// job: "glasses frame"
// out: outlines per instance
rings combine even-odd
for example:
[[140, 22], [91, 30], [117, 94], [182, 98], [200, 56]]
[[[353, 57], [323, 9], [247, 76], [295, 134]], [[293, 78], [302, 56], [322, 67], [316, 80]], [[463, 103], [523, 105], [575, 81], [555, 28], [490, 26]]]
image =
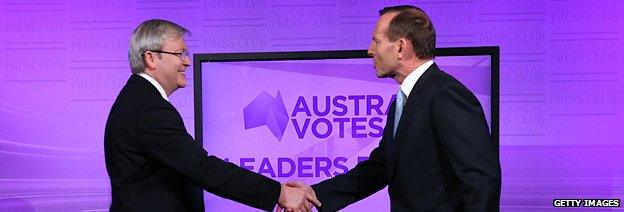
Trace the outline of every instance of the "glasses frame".
[[172, 52], [157, 50], [149, 50], [147, 51], [158, 53], [162, 53], [169, 54], [177, 56], [182, 59], [185, 59], [190, 60], [190, 54], [188, 50], [184, 50], [180, 52]]

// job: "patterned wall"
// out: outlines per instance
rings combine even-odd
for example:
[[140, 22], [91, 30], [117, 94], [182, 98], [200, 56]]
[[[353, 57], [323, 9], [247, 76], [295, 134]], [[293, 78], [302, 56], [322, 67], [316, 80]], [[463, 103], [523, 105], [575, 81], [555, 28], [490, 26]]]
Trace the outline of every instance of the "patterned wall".
[[[503, 178], [502, 210], [521, 210], [552, 209], [552, 198], [621, 198], [624, 188], [624, 113], [622, 103], [624, 92], [624, 39], [624, 2], [616, 0], [579, 1], [573, 0], [527, 0], [523, 1], [481, 0], [409, 1], [381, 0], [295, 1], [146, 0], [124, 1], [56, 1], [31, 0], [21, 1], [0, 0], [0, 209], [4, 211], [106, 211], [110, 200], [108, 180], [103, 159], [103, 127], [112, 102], [130, 74], [127, 58], [128, 40], [133, 28], [146, 19], [157, 18], [168, 19], [189, 28], [193, 34], [186, 42], [193, 53], [325, 50], [367, 49], [378, 10], [385, 6], [409, 3], [421, 7], [432, 17], [438, 33], [438, 47], [475, 46], [492, 45], [501, 46], [500, 104], [501, 159]], [[172, 101], [182, 114], [190, 131], [193, 135], [193, 84], [173, 94]]]

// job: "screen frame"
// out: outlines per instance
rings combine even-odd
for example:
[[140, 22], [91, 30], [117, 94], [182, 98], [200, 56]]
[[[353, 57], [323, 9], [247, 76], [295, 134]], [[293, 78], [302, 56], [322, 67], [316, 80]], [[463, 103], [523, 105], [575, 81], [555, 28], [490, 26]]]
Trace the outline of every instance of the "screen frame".
[[[193, 54], [193, 76], [194, 98], [194, 112], [195, 140], [203, 145], [203, 116], [202, 112], [203, 108], [202, 91], [202, 63], [211, 62], [259, 61], [290, 60], [308, 60], [331, 59], [347, 59], [370, 58], [366, 50], [339, 50], [337, 51], [304, 51], [282, 52], [260, 52], [238, 53], [201, 53]], [[499, 140], [499, 94], [500, 46], [481, 46], [479, 47], [467, 47], [435, 48], [435, 56], [469, 56], [488, 55], [491, 59], [491, 131], [492, 140], [500, 149]], [[497, 151], [497, 158], [499, 153]]]

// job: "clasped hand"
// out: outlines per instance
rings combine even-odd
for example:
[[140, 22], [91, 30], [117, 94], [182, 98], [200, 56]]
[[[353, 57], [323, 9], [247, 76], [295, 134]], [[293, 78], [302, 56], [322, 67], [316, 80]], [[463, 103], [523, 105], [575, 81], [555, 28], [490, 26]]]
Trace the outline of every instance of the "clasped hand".
[[301, 182], [291, 181], [281, 185], [281, 190], [276, 211], [299, 212], [307, 212], [311, 211], [313, 206], [321, 207], [321, 202], [317, 198], [313, 190], [310, 186], [305, 184]]

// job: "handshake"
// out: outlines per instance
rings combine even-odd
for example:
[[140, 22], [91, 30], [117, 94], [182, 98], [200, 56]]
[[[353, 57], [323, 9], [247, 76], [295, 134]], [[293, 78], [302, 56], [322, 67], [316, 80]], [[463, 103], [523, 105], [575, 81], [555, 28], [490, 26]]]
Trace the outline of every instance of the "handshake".
[[291, 181], [281, 185], [281, 189], [280, 194], [278, 201], [278, 205], [276, 211], [298, 212], [303, 211], [307, 212], [311, 211], [313, 206], [321, 207], [321, 202], [317, 198], [314, 191], [310, 186], [303, 183], [295, 181]]

